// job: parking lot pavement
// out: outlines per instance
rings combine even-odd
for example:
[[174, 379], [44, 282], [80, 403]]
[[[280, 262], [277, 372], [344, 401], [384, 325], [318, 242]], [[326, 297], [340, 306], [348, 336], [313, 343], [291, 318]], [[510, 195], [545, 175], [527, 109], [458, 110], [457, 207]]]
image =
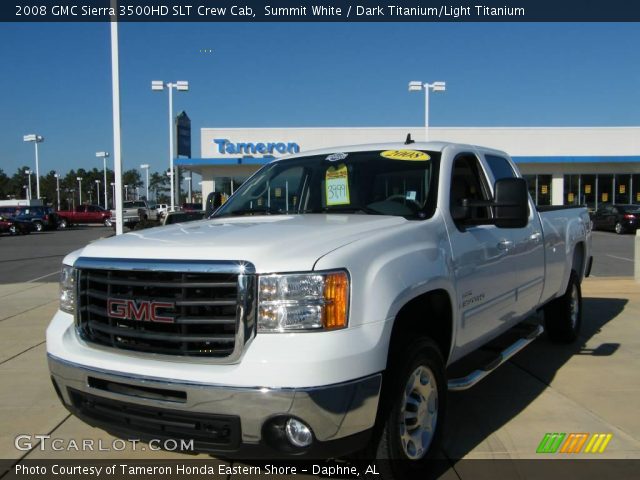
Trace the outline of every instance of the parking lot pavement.
[[[640, 417], [636, 414], [640, 396], [637, 367], [640, 356], [640, 330], [636, 324], [640, 314], [640, 287], [630, 278], [591, 278], [583, 283], [584, 301], [583, 333], [576, 345], [566, 346], [552, 344], [543, 336], [475, 387], [465, 392], [451, 393], [445, 433], [444, 454], [448, 459], [516, 459], [541, 458], [534, 452], [546, 432], [612, 433], [612, 438], [605, 452], [597, 458], [640, 459]], [[123, 451], [56, 452], [49, 448], [41, 450], [36, 442], [31, 451], [20, 451], [13, 445], [17, 434], [47, 434], [64, 440], [101, 439], [108, 444], [112, 439], [108, 434], [87, 426], [73, 417], [61, 406], [50, 384], [45, 355], [44, 334], [47, 323], [57, 308], [57, 285], [53, 283], [0, 284], [0, 297], [7, 308], [0, 313], [0, 335], [2, 350], [0, 365], [0, 458], [9, 459], [75, 458], [90, 459], [122, 458], [133, 459], [174, 459], [211, 458], [203, 455], [189, 456], [176, 453], [127, 448]], [[450, 470], [444, 474], [450, 478], [473, 478], [473, 472], [453, 463], [454, 476]], [[25, 297], [22, 288], [30, 288], [34, 295]]]
[[592, 235], [592, 248], [594, 259], [592, 270], [592, 275], [596, 277], [607, 276], [634, 276], [634, 235], [630, 234], [619, 235], [612, 232], [598, 231], [594, 231]]
[[102, 226], [83, 226], [64, 230], [48, 231], [21, 236], [0, 235], [0, 284], [34, 281], [56, 281], [60, 269], [60, 265], [65, 255], [95, 240], [112, 235], [113, 229]]

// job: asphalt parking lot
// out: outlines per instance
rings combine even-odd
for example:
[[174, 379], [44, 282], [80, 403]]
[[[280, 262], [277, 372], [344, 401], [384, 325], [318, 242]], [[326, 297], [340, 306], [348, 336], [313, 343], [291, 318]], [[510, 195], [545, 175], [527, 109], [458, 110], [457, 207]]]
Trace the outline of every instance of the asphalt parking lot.
[[[451, 461], [451, 468], [443, 473], [444, 478], [477, 478], [473, 470], [456, 463], [456, 459], [539, 459], [536, 449], [547, 432], [612, 433], [612, 439], [603, 454], [581, 454], [579, 458], [640, 459], [640, 417], [637, 413], [640, 397], [637, 368], [640, 357], [640, 331], [636, 322], [640, 316], [640, 285], [630, 277], [633, 269], [633, 236], [594, 232], [594, 276], [583, 283], [584, 306], [583, 329], [578, 342], [568, 347], [550, 343], [544, 335], [470, 391], [451, 393], [442, 456]], [[78, 452], [74, 450], [57, 451], [37, 440], [23, 450], [16, 448], [16, 435], [50, 435], [65, 441], [89, 439], [110, 445], [113, 439], [104, 432], [89, 427], [70, 415], [60, 404], [51, 386], [46, 364], [45, 329], [57, 308], [59, 264], [65, 254], [88, 242], [111, 234], [112, 230], [101, 226], [18, 237], [0, 237], [0, 385], [0, 459], [12, 459], [12, 463], [40, 459], [108, 458], [125, 459], [191, 459], [195, 457], [140, 446], [136, 449]], [[529, 478], [521, 471], [517, 471], [519, 478]], [[569, 454], [557, 454], [558, 459]]]
[[[38, 281], [51, 281], [60, 270], [60, 263], [66, 254], [91, 242], [113, 234], [113, 228], [98, 226], [85, 226], [64, 230], [41, 232], [23, 236], [1, 235], [0, 243], [0, 283]], [[610, 232], [593, 232], [593, 251], [594, 259], [592, 275], [596, 277], [609, 276], [633, 276], [634, 236], [629, 234], [620, 235]]]

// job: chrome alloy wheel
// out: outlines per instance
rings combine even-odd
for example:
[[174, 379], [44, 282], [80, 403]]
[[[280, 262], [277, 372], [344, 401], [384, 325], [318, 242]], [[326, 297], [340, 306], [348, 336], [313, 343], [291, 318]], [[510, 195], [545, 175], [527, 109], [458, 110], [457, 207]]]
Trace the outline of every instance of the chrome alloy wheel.
[[429, 450], [436, 430], [438, 413], [438, 393], [435, 375], [427, 366], [419, 366], [409, 377], [403, 393], [402, 406], [400, 413], [400, 422], [399, 429], [401, 444], [405, 454], [409, 459], [416, 460], [423, 458]]

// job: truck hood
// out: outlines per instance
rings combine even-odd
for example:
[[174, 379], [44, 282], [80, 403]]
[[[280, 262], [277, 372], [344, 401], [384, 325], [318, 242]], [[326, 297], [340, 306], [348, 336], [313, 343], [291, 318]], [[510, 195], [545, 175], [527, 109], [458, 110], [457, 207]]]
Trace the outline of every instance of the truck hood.
[[[142, 230], [95, 242], [76, 252], [77, 256], [98, 258], [192, 260], [240, 260], [252, 263], [258, 273], [282, 271], [310, 271], [319, 258], [340, 247], [389, 228], [395, 228], [409, 221], [401, 217], [361, 215], [310, 214], [301, 215], [250, 216], [213, 219]], [[68, 258], [66, 262], [72, 262], [75, 258]]]

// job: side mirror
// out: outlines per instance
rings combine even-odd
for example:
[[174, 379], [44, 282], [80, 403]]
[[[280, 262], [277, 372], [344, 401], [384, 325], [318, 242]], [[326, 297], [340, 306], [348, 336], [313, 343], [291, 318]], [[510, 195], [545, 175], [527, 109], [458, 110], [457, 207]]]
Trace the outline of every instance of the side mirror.
[[205, 217], [209, 217], [214, 211], [222, 205], [222, 194], [219, 192], [210, 192], [206, 200], [205, 211]]
[[500, 228], [522, 228], [527, 225], [529, 213], [528, 208], [528, 192], [526, 180], [519, 178], [505, 178], [496, 181], [495, 186], [494, 217], [495, 225]]

